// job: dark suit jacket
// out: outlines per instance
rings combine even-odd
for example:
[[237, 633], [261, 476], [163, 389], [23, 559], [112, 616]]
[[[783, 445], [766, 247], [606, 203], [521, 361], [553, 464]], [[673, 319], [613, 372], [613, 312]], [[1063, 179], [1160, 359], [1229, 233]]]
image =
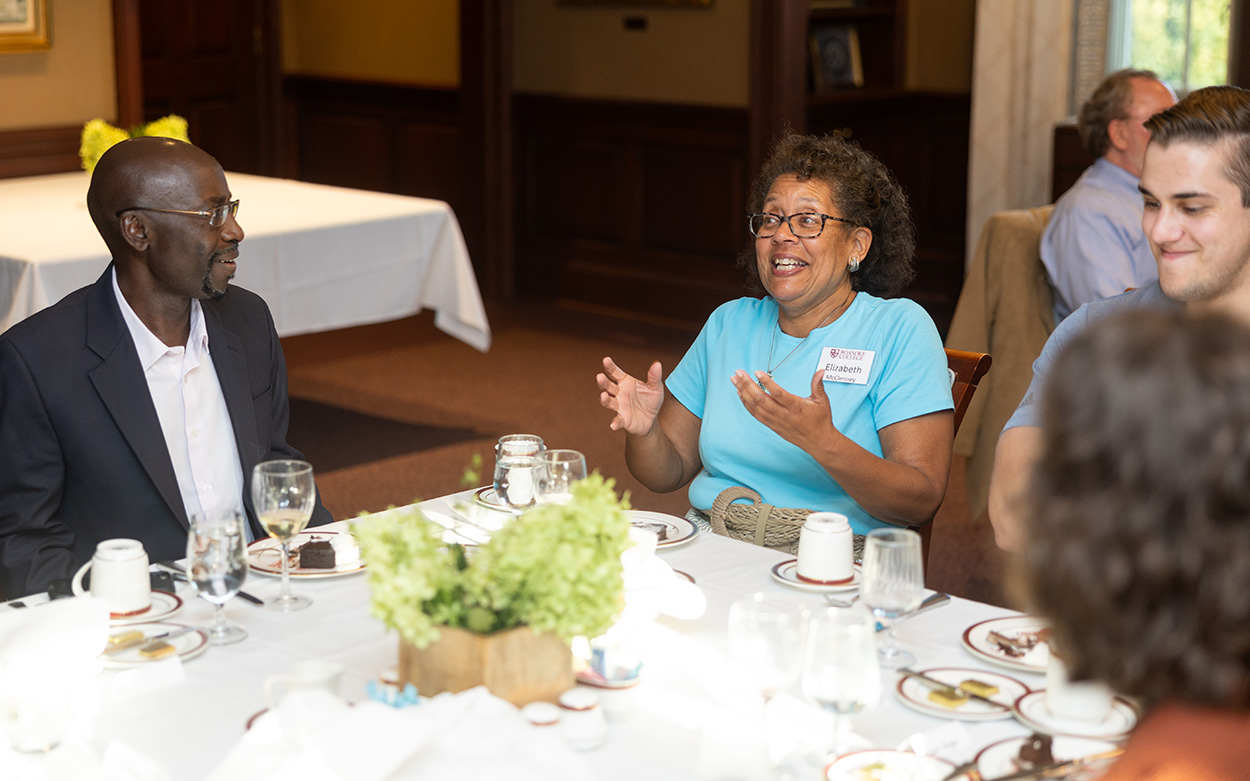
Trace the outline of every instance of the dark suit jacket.
[[[0, 590], [9, 598], [45, 590], [50, 580], [68, 575], [92, 556], [99, 540], [121, 537], [142, 540], [152, 561], [184, 557], [189, 524], [171, 461], [135, 347], [112, 289], [111, 264], [99, 280], [0, 334]], [[229, 413], [243, 471], [245, 508], [255, 536], [263, 537], [251, 502], [251, 473], [258, 461], [303, 457], [286, 443], [289, 407], [285, 361], [269, 310], [260, 296], [233, 286], [221, 301], [202, 303], [212, 357]], [[332, 520], [319, 500], [311, 524]]]

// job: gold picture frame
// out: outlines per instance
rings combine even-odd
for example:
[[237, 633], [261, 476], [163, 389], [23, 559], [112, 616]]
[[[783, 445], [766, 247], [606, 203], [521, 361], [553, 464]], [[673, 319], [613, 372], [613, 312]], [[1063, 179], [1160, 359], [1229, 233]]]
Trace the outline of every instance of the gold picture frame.
[[46, 50], [50, 48], [47, 19], [47, 0], [0, 0], [0, 53]]

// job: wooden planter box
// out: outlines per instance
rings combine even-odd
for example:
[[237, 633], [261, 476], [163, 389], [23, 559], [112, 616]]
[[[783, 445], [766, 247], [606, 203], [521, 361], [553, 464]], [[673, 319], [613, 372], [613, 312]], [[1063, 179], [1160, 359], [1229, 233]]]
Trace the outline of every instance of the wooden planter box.
[[489, 635], [476, 634], [460, 628], [440, 627], [440, 638], [421, 650], [401, 639], [398, 672], [401, 686], [411, 681], [422, 695], [431, 696], [445, 691], [458, 692], [483, 684], [497, 696], [519, 706], [539, 700], [556, 702], [560, 694], [575, 685], [570, 646], [552, 633], [537, 633], [525, 626]]

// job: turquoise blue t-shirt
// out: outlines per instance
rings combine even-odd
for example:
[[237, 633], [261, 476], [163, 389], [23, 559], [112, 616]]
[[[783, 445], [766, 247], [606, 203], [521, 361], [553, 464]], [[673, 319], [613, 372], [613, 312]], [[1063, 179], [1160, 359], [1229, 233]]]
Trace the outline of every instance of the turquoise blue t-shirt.
[[767, 370], [771, 345], [773, 366], [789, 355], [773, 372], [774, 380], [789, 392], [804, 397], [810, 396], [812, 377], [829, 347], [873, 352], [865, 384], [824, 381], [836, 429], [877, 456], [883, 455], [878, 430], [894, 423], [938, 411], [954, 409], [944, 348], [930, 316], [918, 305], [907, 299], [882, 299], [860, 292], [847, 310], [835, 322], [813, 331], [806, 341], [784, 334], [778, 327], [778, 306], [772, 298], [743, 298], [723, 304], [712, 315], [690, 349], [665, 382], [672, 395], [702, 421], [699, 444], [702, 469], [688, 488], [691, 505], [707, 511], [723, 488], [742, 485], [757, 490], [768, 504], [844, 513], [858, 535], [886, 524], [873, 518], [855, 503], [815, 459], [753, 418], [740, 401], [730, 378], [736, 370]]

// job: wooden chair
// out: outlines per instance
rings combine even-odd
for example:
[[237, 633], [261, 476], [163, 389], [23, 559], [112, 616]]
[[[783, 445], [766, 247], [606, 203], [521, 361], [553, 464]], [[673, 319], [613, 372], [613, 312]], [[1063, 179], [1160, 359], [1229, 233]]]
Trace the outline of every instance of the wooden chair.
[[[945, 349], [948, 361], [948, 367], [954, 376], [951, 388], [954, 405], [954, 431], [957, 433], [979, 382], [988, 371], [992, 362], [991, 356], [983, 353], [955, 350]], [[931, 519], [915, 529], [922, 538], [922, 557], [928, 571], [928, 559], [933, 523]]]

